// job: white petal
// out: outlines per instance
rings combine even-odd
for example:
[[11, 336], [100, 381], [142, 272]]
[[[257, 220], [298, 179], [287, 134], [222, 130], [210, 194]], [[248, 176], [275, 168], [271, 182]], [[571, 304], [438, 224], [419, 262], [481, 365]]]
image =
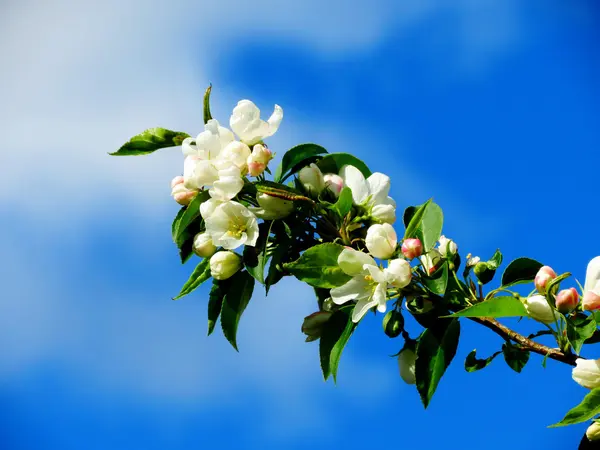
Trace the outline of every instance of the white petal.
[[235, 140], [235, 138], [233, 132], [225, 127], [219, 126], [218, 128], [219, 138], [221, 146], [221, 148], [223, 148], [233, 141]]
[[193, 139], [189, 137], [184, 139], [182, 143], [182, 150], [183, 154], [187, 157], [188, 156], [197, 155], [198, 151]]
[[396, 209], [391, 205], [380, 204], [374, 206], [371, 211], [371, 216], [376, 219], [383, 223], [393, 224], [396, 219]]
[[371, 265], [365, 264], [363, 268], [364, 271], [368, 272], [372, 279], [377, 283], [384, 283], [386, 282], [386, 278], [384, 272], [380, 268], [375, 265]]
[[283, 109], [279, 105], [275, 105], [274, 111], [270, 117], [267, 122], [269, 126], [268, 136], [272, 136], [278, 129], [283, 118]]
[[357, 324], [367, 312], [377, 304], [376, 301], [369, 298], [358, 301], [355, 306], [352, 313], [352, 321]]
[[240, 192], [243, 187], [244, 183], [241, 178], [231, 177], [225, 177], [221, 178], [213, 183], [213, 187], [209, 191], [209, 193], [212, 197], [221, 201], [227, 201], [232, 199]]
[[366, 180], [368, 184], [371, 197], [372, 204], [381, 204], [387, 199], [390, 188], [390, 179], [388, 176], [378, 172], [374, 173]]
[[339, 305], [346, 303], [346, 302], [360, 298], [369, 298], [370, 293], [368, 289], [369, 285], [362, 276], [356, 276], [342, 286], [331, 289], [330, 294], [333, 302]]
[[253, 218], [249, 220], [248, 227], [246, 233], [245, 244], [251, 246], [255, 246], [259, 235], [259, 229], [257, 219]]
[[600, 280], [600, 255], [591, 260], [588, 264], [586, 272], [586, 276], [584, 288], [584, 292], [589, 291], [593, 291], [597, 284]]
[[343, 184], [351, 189], [354, 203], [358, 205], [364, 202], [369, 195], [369, 186], [361, 172], [356, 167], [349, 165], [347, 165], [341, 168], [340, 175], [345, 183]]
[[219, 128], [218, 121], [212, 119], [205, 126], [205, 131], [199, 134], [196, 139], [196, 145], [199, 155], [207, 159], [212, 159], [217, 157], [221, 149], [221, 145], [219, 133]]
[[200, 204], [200, 213], [203, 219], [205, 220], [212, 215], [215, 210], [222, 202], [218, 200], [212, 198]]
[[377, 303], [377, 310], [382, 313], [386, 311], [386, 304], [387, 300], [386, 291], [386, 284], [381, 283], [376, 286], [373, 296], [373, 300]]
[[365, 253], [349, 248], [345, 248], [338, 257], [338, 264], [344, 273], [348, 275], [353, 276], [363, 273], [363, 266], [366, 264], [376, 266], [376, 263], [372, 257]]

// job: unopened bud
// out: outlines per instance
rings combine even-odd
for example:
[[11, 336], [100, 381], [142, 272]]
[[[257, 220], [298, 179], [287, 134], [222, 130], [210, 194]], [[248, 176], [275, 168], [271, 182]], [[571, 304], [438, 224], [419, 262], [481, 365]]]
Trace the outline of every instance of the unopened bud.
[[572, 370], [572, 376], [573, 380], [585, 388], [592, 389], [600, 387], [600, 360], [590, 360], [579, 358], [575, 361], [576, 365]]
[[405, 347], [398, 356], [398, 360], [399, 368], [400, 375], [404, 382], [411, 385], [416, 383], [415, 369], [416, 361], [416, 356], [415, 352], [411, 349]]
[[282, 199], [278, 197], [272, 196], [266, 193], [260, 193], [256, 196], [259, 207], [250, 207], [249, 209], [259, 218], [266, 220], [273, 220], [285, 218], [294, 210], [294, 205], [292, 201]]
[[582, 300], [582, 306], [584, 310], [590, 311], [594, 311], [600, 309], [600, 295], [599, 295], [593, 291], [585, 291]]
[[400, 311], [392, 310], [385, 315], [382, 323], [385, 334], [390, 338], [394, 338], [400, 335], [404, 328], [404, 319]]
[[546, 324], [550, 324], [554, 322], [558, 317], [551, 307], [546, 299], [543, 295], [534, 295], [527, 298], [524, 303], [525, 308], [529, 316], [535, 320]]
[[184, 182], [184, 176], [179, 176], [172, 179], [171, 186], [172, 190], [171, 194], [175, 201], [181, 205], [187, 206], [197, 193], [196, 190], [189, 189], [185, 187]]
[[368, 228], [365, 243], [368, 250], [375, 257], [381, 259], [389, 259], [395, 251], [397, 243], [397, 236], [395, 231], [391, 225], [387, 223], [382, 224], [376, 224], [372, 225]]
[[210, 236], [208, 233], [199, 233], [194, 237], [193, 244], [193, 249], [196, 254], [201, 257], [206, 258], [210, 257], [216, 253], [217, 247], [214, 245]]
[[317, 339], [321, 336], [323, 329], [324, 324], [328, 321], [332, 314], [332, 312], [324, 311], [320, 311], [312, 314], [306, 317], [303, 322], [301, 329], [303, 333], [307, 335], [307, 342], [313, 341]]
[[536, 289], [542, 294], [546, 294], [546, 287], [550, 281], [556, 278], [557, 276], [553, 269], [548, 266], [542, 266], [538, 271], [535, 277], [534, 282]]
[[218, 280], [224, 280], [229, 278], [239, 271], [242, 265], [242, 258], [234, 252], [228, 251], [219, 251], [212, 256], [210, 260], [210, 268], [212, 277]]
[[579, 294], [575, 288], [568, 288], [560, 291], [556, 296], [556, 309], [562, 313], [567, 313], [573, 311], [577, 307], [579, 300]]
[[326, 188], [337, 198], [342, 190], [344, 186], [344, 182], [341, 176], [334, 174], [329, 173], [324, 175], [324, 180]]
[[325, 187], [325, 183], [323, 175], [321, 171], [316, 164], [312, 163], [308, 166], [302, 168], [298, 174], [298, 177], [301, 183], [307, 191], [313, 195], [319, 195], [323, 191]]
[[490, 282], [493, 278], [495, 274], [496, 270], [491, 267], [487, 262], [479, 262], [474, 266], [473, 271], [474, 273], [481, 284], [486, 284]]
[[261, 144], [256, 144], [258, 145], [254, 145], [252, 152], [247, 159], [247, 163], [248, 171], [251, 176], [258, 176], [264, 172], [269, 162], [273, 157], [272, 152]]
[[596, 441], [600, 440], [600, 423], [596, 422], [594, 422], [587, 428], [586, 432], [586, 436], [589, 441]]
[[407, 259], [411, 260], [417, 257], [421, 256], [423, 248], [422, 244], [420, 240], [416, 238], [410, 238], [403, 241], [401, 249], [403, 254]]
[[443, 235], [439, 239], [439, 250], [441, 254], [445, 256], [449, 256], [453, 255], [457, 253], [458, 247], [456, 243], [452, 240], [447, 238]]
[[421, 262], [425, 271], [427, 275], [431, 275], [435, 273], [438, 269], [443, 261], [443, 257], [439, 251], [435, 249], [431, 249], [430, 251], [420, 257]]

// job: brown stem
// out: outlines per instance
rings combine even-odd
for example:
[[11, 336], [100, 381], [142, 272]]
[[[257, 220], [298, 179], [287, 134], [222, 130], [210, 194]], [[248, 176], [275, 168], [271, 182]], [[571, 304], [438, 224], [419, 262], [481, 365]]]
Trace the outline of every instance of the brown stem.
[[557, 361], [574, 366], [577, 356], [573, 354], [563, 352], [558, 349], [551, 348], [536, 342], [508, 328], [493, 318], [481, 317], [470, 319], [490, 329], [505, 339], [514, 341], [519, 344], [524, 348], [533, 352]]

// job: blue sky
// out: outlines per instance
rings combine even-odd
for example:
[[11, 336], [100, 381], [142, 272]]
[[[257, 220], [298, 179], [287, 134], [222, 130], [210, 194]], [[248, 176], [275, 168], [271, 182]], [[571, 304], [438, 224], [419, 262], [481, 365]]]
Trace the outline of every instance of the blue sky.
[[[459, 350], [428, 410], [423, 411], [415, 389], [402, 383], [393, 355], [401, 344], [381, 334], [379, 318], [370, 316], [357, 330], [342, 358], [338, 386], [321, 381], [316, 344], [305, 344], [299, 325], [315, 306], [310, 289], [290, 279], [277, 285], [267, 297], [256, 295], [241, 321], [238, 355], [218, 333], [206, 339], [206, 287], [178, 302], [171, 301], [193, 267], [180, 266], [168, 232], [177, 207], [169, 197], [169, 180], [181, 172], [181, 155], [174, 149], [143, 158], [108, 158], [107, 153], [144, 128], [159, 125], [195, 134], [201, 131], [201, 95], [209, 81], [214, 85], [214, 115], [225, 122], [238, 99], [251, 98], [266, 112], [278, 102], [286, 112], [280, 131], [268, 144], [280, 154], [299, 142], [318, 142], [331, 151], [349, 151], [392, 178], [392, 194], [401, 208], [433, 198], [445, 209], [445, 234], [457, 241], [461, 252], [489, 257], [498, 246], [507, 260], [526, 255], [583, 279], [586, 263], [600, 252], [597, 236], [596, 178], [600, 132], [598, 10], [592, 2], [457, 1], [353, 2], [307, 0], [294, 6], [268, 0], [245, 4], [231, 0], [211, 3], [79, 2], [57, 1], [8, 3], [0, 7], [0, 55], [7, 64], [0, 85], [0, 122], [4, 143], [0, 156], [0, 241], [4, 253], [0, 294], [0, 397], [3, 403], [0, 442], [8, 449], [188, 449], [204, 445], [225, 448], [358, 448], [381, 446], [432, 448], [573, 449], [586, 427], [546, 430], [586, 393], [571, 380], [569, 368], [550, 361], [544, 371], [535, 355], [520, 376], [499, 359], [482, 372], [466, 374], [463, 359], [475, 347], [482, 356], [498, 349], [502, 341], [489, 331], [464, 322]], [[598, 350], [589, 346], [585, 356], [598, 357]], [[533, 329], [531, 321], [522, 322], [523, 331]]]

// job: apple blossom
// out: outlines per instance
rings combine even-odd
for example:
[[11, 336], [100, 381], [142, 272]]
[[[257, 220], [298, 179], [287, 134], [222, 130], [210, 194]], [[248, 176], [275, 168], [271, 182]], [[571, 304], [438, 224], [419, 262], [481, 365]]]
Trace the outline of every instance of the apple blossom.
[[416, 354], [412, 349], [408, 348], [404, 348], [398, 355], [398, 362], [400, 375], [404, 382], [410, 385], [416, 384], [415, 368], [416, 364]]
[[335, 197], [338, 197], [340, 193], [344, 186], [343, 180], [340, 176], [336, 174], [329, 173], [324, 175], [324, 180], [327, 190], [331, 192]]
[[253, 148], [252, 152], [247, 159], [247, 163], [249, 174], [252, 176], [257, 176], [263, 173], [266, 168], [268, 163], [273, 157], [272, 152], [264, 146], [260, 144], [256, 144]]
[[294, 209], [294, 205], [292, 201], [283, 199], [264, 193], [259, 193], [256, 197], [259, 207], [249, 207], [248, 209], [259, 218], [266, 220], [272, 220], [286, 218]]
[[228, 251], [219, 251], [212, 256], [209, 261], [211, 273], [211, 276], [217, 280], [224, 280], [229, 278], [239, 271], [242, 265], [242, 258], [234, 252]]
[[387, 223], [382, 224], [376, 224], [372, 225], [368, 228], [365, 243], [370, 254], [379, 259], [389, 259], [395, 251], [397, 243], [397, 236], [393, 227]]
[[545, 294], [547, 284], [553, 279], [555, 279], [557, 276], [553, 269], [548, 266], [542, 266], [538, 271], [534, 279], [534, 284], [536, 288], [541, 294]]
[[240, 203], [232, 201], [227, 201], [217, 205], [210, 213], [208, 209], [214, 207], [214, 202], [204, 210], [206, 227], [206, 231], [210, 236], [216, 246], [221, 246], [226, 249], [231, 250], [243, 245], [255, 246], [259, 232], [256, 216]]
[[402, 245], [401, 250], [403, 254], [407, 259], [411, 260], [422, 255], [423, 246], [420, 240], [416, 238], [409, 238], [405, 239]]
[[300, 170], [298, 174], [298, 178], [301, 183], [308, 192], [314, 196], [318, 196], [325, 188], [325, 183], [323, 175], [321, 171], [316, 164], [312, 163], [310, 165], [305, 167]]
[[238, 194], [241, 190], [243, 188], [244, 182], [241, 176], [240, 169], [232, 163], [222, 162], [221, 167], [224, 167], [218, 171], [218, 179], [212, 183], [212, 187], [209, 191], [211, 197], [221, 201], [225, 201], [230, 200]]
[[558, 317], [544, 296], [537, 294], [529, 297], [525, 299], [524, 304], [526, 310], [529, 316], [535, 320], [547, 324], [553, 323]]
[[467, 267], [473, 267], [479, 263], [480, 261], [480, 257], [478, 256], [471, 256], [470, 252], [467, 256], [466, 268]]
[[555, 302], [557, 310], [563, 313], [567, 313], [572, 311], [576, 308], [579, 301], [579, 295], [576, 289], [571, 287], [571, 288], [561, 290], [556, 296], [556, 302]]
[[226, 145], [222, 150], [219, 156], [220, 159], [226, 160], [232, 162], [240, 171], [241, 176], [247, 174], [247, 162], [250, 157], [251, 153], [250, 148], [245, 143], [237, 141], [233, 141]]
[[592, 389], [600, 387], [600, 359], [594, 360], [590, 360], [579, 358], [575, 360], [576, 365], [572, 370], [572, 376], [573, 380], [585, 388]]
[[183, 206], [187, 206], [193, 198], [194, 198], [198, 191], [196, 190], [189, 189], [184, 186], [184, 176], [179, 176], [172, 179], [171, 186], [172, 190], [171, 194], [175, 201]]
[[388, 196], [390, 185], [390, 181], [389, 177], [381, 173], [374, 173], [366, 180], [364, 176], [355, 166], [347, 165], [340, 170], [340, 175], [344, 182], [344, 186], [348, 186], [351, 190], [354, 204], [362, 206], [366, 208], [372, 217], [381, 222], [393, 224], [395, 220], [395, 211], [396, 205], [394, 200]]
[[397, 288], [403, 288], [409, 285], [412, 278], [412, 271], [410, 265], [406, 260], [402, 259], [394, 259], [389, 262], [388, 267], [384, 271], [386, 275], [386, 278], [389, 284]]
[[582, 306], [584, 310], [595, 310], [600, 309], [600, 256], [597, 256], [590, 261], [587, 267], [586, 276], [583, 292]]
[[430, 251], [420, 257], [420, 260], [424, 268], [426, 273], [429, 275], [433, 274], [440, 266], [443, 261], [442, 254], [436, 249], [431, 249]]
[[250, 146], [263, 140], [264, 138], [272, 136], [278, 129], [283, 117], [283, 111], [281, 107], [276, 105], [273, 113], [266, 122], [260, 119], [260, 110], [251, 100], [241, 100], [233, 110], [230, 120], [230, 127], [240, 139], [243, 142]]
[[439, 239], [439, 250], [442, 255], [447, 256], [451, 256], [457, 253], [458, 247], [456, 243], [452, 240], [447, 238], [443, 235]]
[[210, 236], [208, 233], [199, 233], [194, 237], [193, 244], [193, 250], [198, 256], [206, 258], [211, 256], [217, 251], [217, 247], [214, 245]]
[[235, 139], [233, 133], [226, 128], [221, 126], [217, 120], [211, 118], [205, 125], [205, 130], [199, 134], [195, 140], [191, 138], [186, 138], [182, 143], [182, 151], [185, 156], [196, 156], [204, 160], [208, 160], [217, 158], [223, 148]]

